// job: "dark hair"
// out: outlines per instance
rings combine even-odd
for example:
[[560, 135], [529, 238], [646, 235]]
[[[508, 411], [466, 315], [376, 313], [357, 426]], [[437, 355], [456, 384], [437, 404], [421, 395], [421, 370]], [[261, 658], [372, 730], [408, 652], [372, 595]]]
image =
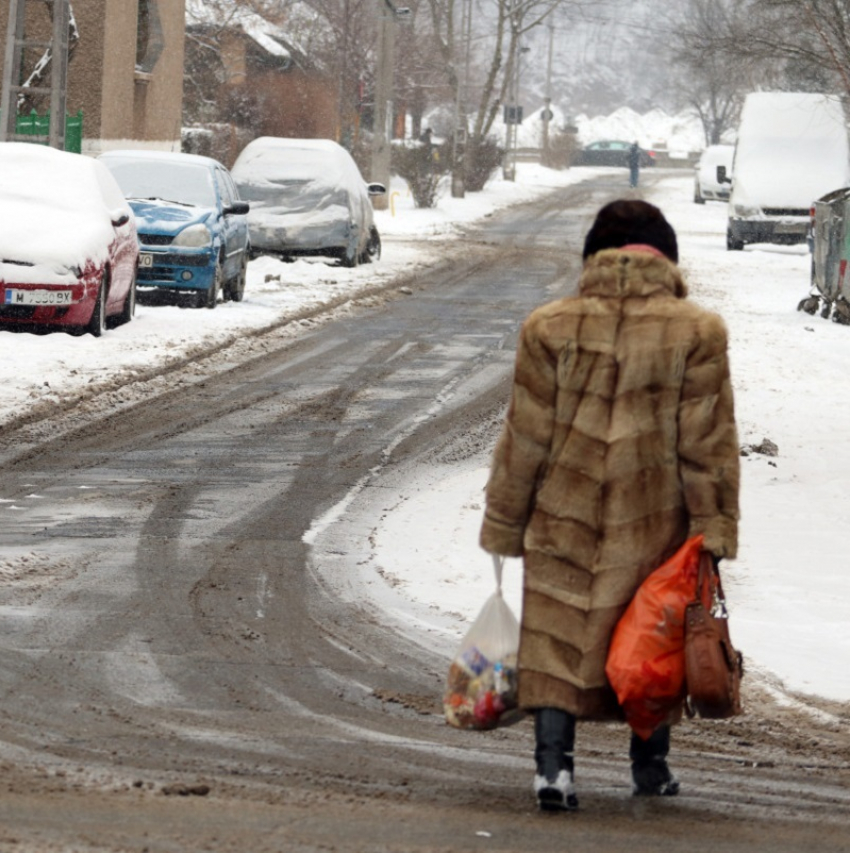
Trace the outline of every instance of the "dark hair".
[[617, 248], [631, 244], [646, 244], [654, 247], [675, 263], [678, 263], [678, 246], [675, 232], [658, 208], [644, 201], [621, 199], [605, 205], [598, 213], [593, 225], [587, 235], [582, 256], [586, 259], [597, 252], [609, 248]]

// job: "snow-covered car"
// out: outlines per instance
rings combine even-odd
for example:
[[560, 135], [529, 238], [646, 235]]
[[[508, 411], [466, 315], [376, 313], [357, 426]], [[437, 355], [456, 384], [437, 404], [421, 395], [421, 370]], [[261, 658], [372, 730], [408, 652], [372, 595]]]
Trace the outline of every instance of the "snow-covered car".
[[[604, 166], [627, 167], [629, 150], [634, 143], [620, 140], [598, 140], [586, 146], [578, 152], [575, 161], [575, 165], [592, 166]], [[640, 148], [640, 157], [639, 166], [644, 167], [650, 167], [656, 164], [654, 151]]]
[[817, 93], [785, 92], [754, 92], [746, 96], [740, 117], [731, 178], [722, 167], [718, 167], [718, 181], [731, 183], [727, 222], [727, 249], [738, 252], [751, 243], [803, 244], [810, 241], [810, 213], [813, 202], [834, 190], [850, 185], [850, 142], [843, 103], [837, 96]]
[[380, 257], [381, 239], [374, 220], [371, 196], [387, 192], [383, 184], [365, 183], [355, 162], [346, 150], [332, 140], [261, 137], [249, 143], [239, 155], [232, 169], [232, 175], [243, 198], [250, 202], [251, 210], [248, 219], [253, 254], [270, 254], [285, 258], [302, 255], [323, 255], [338, 258], [344, 266], [351, 267]]
[[53, 327], [100, 336], [107, 327], [130, 321], [135, 311], [136, 264], [139, 251], [134, 214], [109, 172], [93, 158], [30, 143], [7, 142], [0, 145], [0, 325]]
[[241, 301], [244, 294], [249, 253], [247, 214], [250, 206], [241, 200], [230, 174], [222, 164], [211, 158], [188, 154], [146, 150], [115, 150], [103, 154], [98, 158], [111, 172], [129, 201], [137, 220], [140, 245], [138, 284], [140, 289], [194, 293], [197, 307], [215, 308], [220, 294], [226, 300]]
[[730, 195], [730, 187], [728, 183], [720, 184], [717, 179], [717, 166], [723, 166], [731, 176], [734, 146], [730, 145], [712, 145], [705, 148], [695, 169], [694, 202], [698, 204], [703, 204], [708, 200], [728, 200]]

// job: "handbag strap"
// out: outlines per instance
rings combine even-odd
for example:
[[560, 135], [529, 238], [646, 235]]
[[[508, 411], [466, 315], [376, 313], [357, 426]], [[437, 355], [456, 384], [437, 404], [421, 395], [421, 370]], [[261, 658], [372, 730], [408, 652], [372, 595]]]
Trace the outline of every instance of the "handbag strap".
[[705, 603], [711, 613], [717, 612], [723, 618], [728, 618], [725, 595], [722, 586], [719, 570], [711, 553], [703, 550], [699, 554], [697, 588], [697, 599]]
[[493, 554], [492, 557], [496, 581], [496, 592], [501, 594], [502, 586], [502, 580], [504, 561], [504, 557], [499, 555]]

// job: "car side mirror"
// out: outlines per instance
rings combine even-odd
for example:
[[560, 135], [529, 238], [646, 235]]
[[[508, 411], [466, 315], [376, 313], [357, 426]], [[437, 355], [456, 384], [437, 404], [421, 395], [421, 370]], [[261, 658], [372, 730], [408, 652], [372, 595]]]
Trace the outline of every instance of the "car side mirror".
[[732, 180], [730, 176], [727, 175], [727, 170], [725, 166], [721, 165], [717, 166], [716, 177], [719, 184], [727, 183], [731, 184]]
[[367, 191], [369, 196], [375, 196], [382, 195], [386, 194], [386, 188], [383, 184], [379, 183], [369, 183], [367, 186]]
[[224, 215], [246, 215], [250, 209], [250, 204], [247, 202], [236, 202], [224, 208]]
[[111, 216], [111, 222], [114, 228], [120, 227], [128, 223], [130, 219], [129, 213], [118, 211], [114, 211]]

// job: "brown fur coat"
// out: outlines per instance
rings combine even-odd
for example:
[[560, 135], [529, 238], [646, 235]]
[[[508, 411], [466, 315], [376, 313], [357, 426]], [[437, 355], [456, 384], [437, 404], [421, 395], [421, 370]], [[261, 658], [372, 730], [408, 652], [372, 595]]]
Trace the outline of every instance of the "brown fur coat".
[[540, 307], [524, 322], [518, 347], [512, 398], [503, 432], [495, 450], [480, 541], [487, 552], [525, 558], [520, 654], [520, 703], [524, 708], [557, 707], [587, 719], [619, 718], [620, 712], [603, 670], [612, 630], [643, 579], [692, 535], [704, 534], [706, 547], [717, 556], [735, 557], [737, 546], [739, 455], [727, 356], [727, 335], [721, 318], [690, 303], [677, 265], [644, 251], [603, 250], [586, 261], [578, 295]]

